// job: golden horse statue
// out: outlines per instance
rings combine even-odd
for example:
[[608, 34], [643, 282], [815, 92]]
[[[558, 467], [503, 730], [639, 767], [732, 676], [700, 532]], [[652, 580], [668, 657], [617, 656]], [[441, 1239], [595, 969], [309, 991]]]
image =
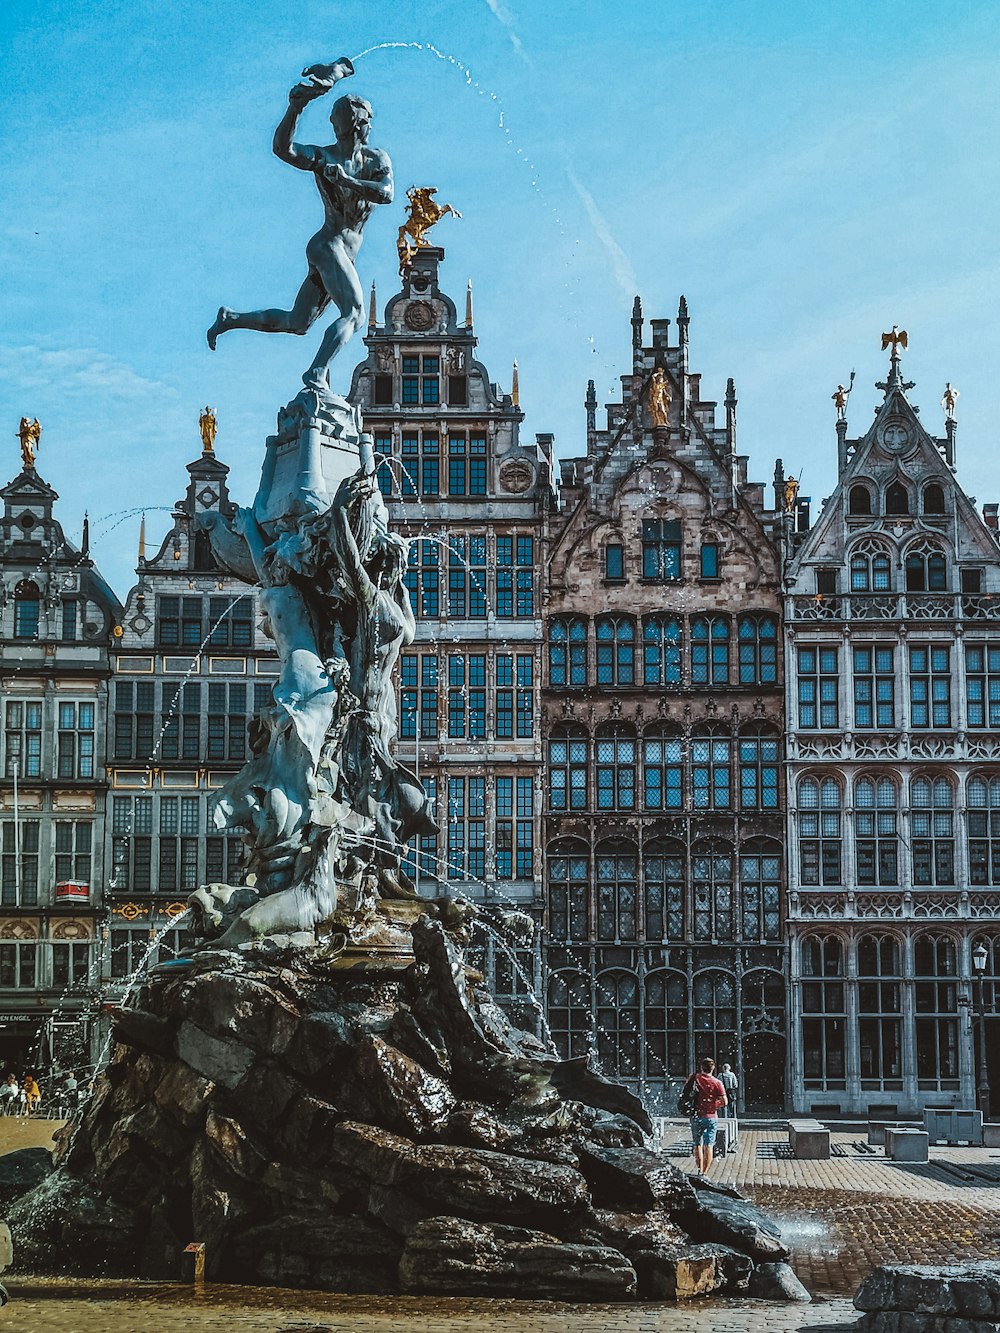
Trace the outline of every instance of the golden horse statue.
[[450, 212], [455, 218], [461, 218], [461, 214], [450, 204], [438, 205], [431, 197], [438, 192], [436, 187], [411, 187], [407, 192], [407, 219], [399, 229], [397, 243], [400, 277], [407, 274], [419, 249], [427, 247], [426, 232]]

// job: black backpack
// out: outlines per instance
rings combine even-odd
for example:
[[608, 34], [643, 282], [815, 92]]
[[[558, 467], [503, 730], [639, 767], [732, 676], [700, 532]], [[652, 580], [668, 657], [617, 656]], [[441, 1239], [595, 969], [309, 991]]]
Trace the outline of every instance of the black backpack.
[[685, 1084], [678, 1098], [677, 1105], [678, 1114], [687, 1118], [693, 1117], [696, 1113], [698, 1101], [698, 1091], [695, 1084], [695, 1076], [691, 1075]]

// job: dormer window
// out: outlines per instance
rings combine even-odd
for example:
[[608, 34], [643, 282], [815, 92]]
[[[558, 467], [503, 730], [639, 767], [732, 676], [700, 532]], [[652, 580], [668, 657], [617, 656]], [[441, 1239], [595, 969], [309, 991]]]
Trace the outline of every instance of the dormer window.
[[35, 641], [39, 636], [40, 607], [41, 601], [38, 587], [32, 580], [22, 580], [15, 586], [14, 599], [14, 638]]
[[886, 489], [885, 498], [885, 511], [887, 515], [898, 516], [910, 514], [909, 497], [906, 487], [899, 482], [894, 482]]
[[944, 515], [945, 509], [944, 492], [942, 486], [936, 483], [931, 483], [926, 486], [923, 493], [923, 510], [926, 515]]
[[404, 355], [402, 359], [402, 404], [411, 406], [416, 405], [435, 406], [440, 403], [440, 358], [436, 355]]
[[872, 498], [870, 489], [865, 485], [856, 485], [851, 488], [849, 496], [849, 511], [850, 515], [870, 516], [872, 512]]
[[644, 579], [659, 581], [672, 581], [680, 578], [682, 532], [680, 521], [656, 520], [644, 520], [642, 524], [642, 570]]

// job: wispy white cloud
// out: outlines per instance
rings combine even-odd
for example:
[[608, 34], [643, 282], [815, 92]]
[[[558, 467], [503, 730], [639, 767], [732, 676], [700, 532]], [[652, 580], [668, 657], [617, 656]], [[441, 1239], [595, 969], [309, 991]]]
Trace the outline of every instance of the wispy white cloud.
[[582, 202], [591, 224], [610, 261], [615, 278], [629, 304], [639, 290], [639, 283], [631, 261], [613, 234], [607, 221], [591, 193], [578, 178], [571, 167], [567, 167], [568, 179]]
[[0, 376], [5, 382], [8, 390], [12, 387], [23, 389], [56, 388], [61, 392], [76, 390], [88, 392], [97, 391], [103, 395], [127, 398], [155, 393], [158, 399], [178, 397], [176, 390], [164, 383], [141, 376], [128, 365], [107, 354], [92, 348], [45, 349], [31, 344], [18, 346], [0, 346]]
[[525, 50], [517, 31], [516, 22], [513, 15], [502, 0], [486, 0], [487, 5], [500, 24], [504, 27], [512, 46], [516, 53], [527, 65], [532, 66], [532, 61]]

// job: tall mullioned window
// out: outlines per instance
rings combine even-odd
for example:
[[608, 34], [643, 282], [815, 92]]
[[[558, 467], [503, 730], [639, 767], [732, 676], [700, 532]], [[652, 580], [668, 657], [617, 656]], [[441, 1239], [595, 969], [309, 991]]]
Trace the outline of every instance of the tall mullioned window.
[[957, 1088], [958, 1070], [958, 981], [957, 952], [954, 940], [950, 937], [921, 934], [914, 943], [917, 1074], [919, 1088], [933, 1088], [954, 1084]]
[[23, 700], [10, 700], [5, 704], [4, 723], [4, 777], [12, 778], [15, 765], [20, 779], [41, 777], [42, 755], [42, 729], [43, 707], [41, 701]]
[[401, 401], [405, 406], [434, 406], [440, 403], [440, 359], [437, 355], [404, 354], [402, 360]]
[[912, 727], [923, 729], [948, 728], [951, 724], [951, 689], [950, 646], [943, 644], [910, 645], [909, 652], [910, 686], [910, 719]]
[[[161, 689], [162, 729], [155, 735], [159, 745], [159, 753], [165, 759], [199, 759], [202, 755], [202, 684], [194, 680], [185, 683], [164, 681]], [[136, 715], [136, 759], [144, 759], [150, 756], [156, 742], [151, 738], [148, 746], [143, 750], [147, 725], [152, 729], [153, 717], [145, 709]], [[136, 683], [136, 707], [141, 703], [140, 691], [153, 687]], [[116, 738], [118, 721], [116, 716]]]
[[861, 938], [857, 947], [860, 1071], [862, 1080], [885, 1081], [901, 1079], [901, 1004], [902, 974], [898, 942], [890, 937], [869, 935]]
[[899, 883], [898, 823], [898, 790], [892, 779], [863, 777], [855, 785], [855, 836], [857, 884], [865, 886], [895, 886]]
[[169, 797], [161, 796], [159, 808], [158, 870], [157, 887], [161, 893], [195, 889], [199, 882], [198, 856], [201, 828], [201, 802], [199, 796]]
[[683, 804], [683, 762], [682, 741], [679, 731], [665, 724], [648, 728], [642, 740], [643, 782], [645, 808], [651, 810], [680, 810]]
[[436, 655], [407, 653], [400, 656], [400, 736], [405, 739], [432, 739], [438, 736], [438, 663]]
[[895, 724], [894, 648], [891, 644], [858, 646], [853, 649], [854, 689], [854, 723], [858, 729], [891, 729]]
[[448, 735], [452, 738], [467, 737], [471, 739], [479, 739], [485, 736], [486, 716], [486, 659], [484, 654], [472, 654], [467, 657], [462, 655], [450, 655], [448, 661], [449, 688], [448, 707]]
[[597, 682], [603, 685], [629, 686], [635, 684], [635, 621], [630, 617], [599, 617], [595, 623]]
[[549, 682], [552, 687], [581, 686], [587, 684], [587, 622], [582, 618], [554, 618], [548, 624], [549, 651]]
[[0, 878], [0, 902], [5, 906], [37, 906], [39, 881], [39, 820], [22, 818], [17, 823], [12, 819], [4, 820], [0, 825], [0, 855], [2, 859], [2, 874]]
[[531, 878], [533, 871], [533, 779], [529, 777], [511, 777], [499, 776], [496, 781], [496, 874], [498, 879]]
[[638, 856], [635, 844], [625, 841], [611, 841], [599, 845], [596, 852], [597, 935], [602, 940], [629, 943], [638, 941], [639, 911]]
[[839, 724], [838, 690], [839, 685], [838, 648], [832, 645], [801, 647], [797, 650], [798, 696], [798, 725], [803, 728], [836, 728]]
[[683, 632], [681, 620], [677, 617], [666, 615], [653, 615], [645, 618], [643, 624], [643, 682], [647, 685], [678, 685], [681, 680], [681, 665]]
[[779, 740], [776, 734], [764, 724], [754, 724], [743, 730], [737, 743], [739, 765], [740, 805], [743, 810], [777, 810], [779, 803]]
[[587, 796], [589, 745], [587, 732], [581, 725], [569, 723], [556, 725], [552, 730], [548, 743], [549, 807], [552, 811], [586, 810], [587, 806]]
[[410, 430], [402, 435], [402, 455], [401, 492], [403, 496], [423, 496], [434, 499], [441, 493], [440, 452], [440, 441], [437, 432], [418, 432]]
[[800, 865], [800, 882], [805, 886], [825, 886], [840, 885], [843, 879], [842, 862], [842, 794], [840, 786], [832, 777], [814, 778], [801, 779], [798, 789], [798, 810]]
[[564, 840], [552, 847], [547, 858], [549, 909], [548, 932], [551, 940], [557, 942], [585, 942], [589, 936], [589, 854], [586, 844]]
[[495, 577], [496, 601], [496, 615], [500, 618], [531, 618], [534, 614], [534, 539], [530, 536], [498, 536], [497, 541], [497, 567]]
[[54, 869], [56, 882], [77, 881], [87, 884], [91, 883], [93, 839], [93, 823], [89, 821], [58, 820], [55, 825], [55, 848]]
[[457, 778], [448, 778], [447, 842], [448, 850], [448, 878], [453, 879], [469, 879], [483, 880], [486, 872], [485, 857], [485, 777]]
[[412, 610], [418, 618], [437, 618], [440, 613], [440, 551], [436, 542], [428, 538], [410, 541], [407, 569], [404, 574], [404, 582], [408, 590]]
[[252, 646], [252, 626], [254, 611], [253, 597], [243, 596], [236, 599], [224, 597], [209, 597], [209, 646], [216, 647], [246, 648]]
[[746, 844], [744, 853], [740, 858], [740, 890], [739, 897], [742, 939], [749, 943], [781, 940], [780, 901], [781, 855], [777, 844], [759, 838]]
[[965, 653], [967, 710], [968, 726], [976, 728], [1000, 729], [1000, 643], [966, 644]]
[[674, 581], [681, 577], [682, 529], [680, 521], [657, 519], [647, 519], [642, 521], [642, 574], [644, 579], [656, 581]]
[[975, 775], [969, 779], [967, 786], [967, 817], [970, 884], [978, 886], [1000, 886], [1000, 778]]
[[691, 861], [694, 911], [694, 938], [699, 941], [722, 940], [734, 940], [736, 932], [735, 898], [733, 878], [734, 861], [731, 849], [727, 844], [711, 842], [695, 848]]
[[472, 496], [485, 496], [487, 492], [487, 448], [485, 435], [477, 432], [467, 433], [449, 433], [448, 444], [448, 492], [451, 497]]
[[955, 884], [954, 808], [954, 790], [946, 778], [918, 777], [911, 784], [911, 833], [913, 864], [913, 884], [920, 886], [949, 886]]
[[730, 677], [729, 655], [730, 647], [730, 625], [727, 617], [717, 616], [694, 616], [691, 621], [691, 678], [694, 685], [713, 685], [728, 684]]
[[684, 916], [685, 860], [683, 844], [674, 840], [662, 839], [648, 843], [644, 849], [643, 864], [643, 876], [645, 919], [645, 938], [651, 942], [680, 941], [684, 936]]
[[151, 796], [116, 796], [112, 798], [113, 867], [112, 886], [119, 892], [126, 891], [149, 892], [152, 887], [153, 800]]
[[247, 752], [247, 684], [210, 682], [207, 687], [208, 703], [206, 757], [211, 760], [245, 760]]
[[38, 586], [32, 580], [22, 580], [15, 586], [14, 597], [14, 638], [24, 640], [33, 640], [39, 637], [41, 598]]
[[159, 595], [157, 599], [157, 638], [160, 645], [166, 647], [178, 647], [199, 648], [202, 644], [206, 628], [204, 618], [204, 599], [200, 596]]
[[474, 535], [467, 537], [453, 535], [449, 540], [448, 565], [448, 614], [450, 619], [483, 619], [486, 615], [486, 539], [484, 535]]
[[741, 684], [774, 684], [777, 680], [778, 635], [776, 617], [769, 615], [740, 616], [737, 630], [739, 669], [739, 680]]
[[846, 1070], [845, 1059], [846, 1008], [844, 955], [842, 943], [834, 937], [811, 936], [803, 939], [800, 945], [802, 1032], [801, 1049], [804, 1081], [807, 1087], [822, 1088], [841, 1088], [845, 1086]]
[[690, 741], [692, 802], [695, 809], [729, 809], [732, 804], [732, 741], [717, 725], [708, 724], [704, 730], [696, 731]]
[[624, 725], [615, 723], [606, 725], [598, 729], [595, 738], [595, 753], [598, 808], [602, 810], [630, 810], [635, 808], [636, 798], [636, 757], [637, 745], [634, 733]]

